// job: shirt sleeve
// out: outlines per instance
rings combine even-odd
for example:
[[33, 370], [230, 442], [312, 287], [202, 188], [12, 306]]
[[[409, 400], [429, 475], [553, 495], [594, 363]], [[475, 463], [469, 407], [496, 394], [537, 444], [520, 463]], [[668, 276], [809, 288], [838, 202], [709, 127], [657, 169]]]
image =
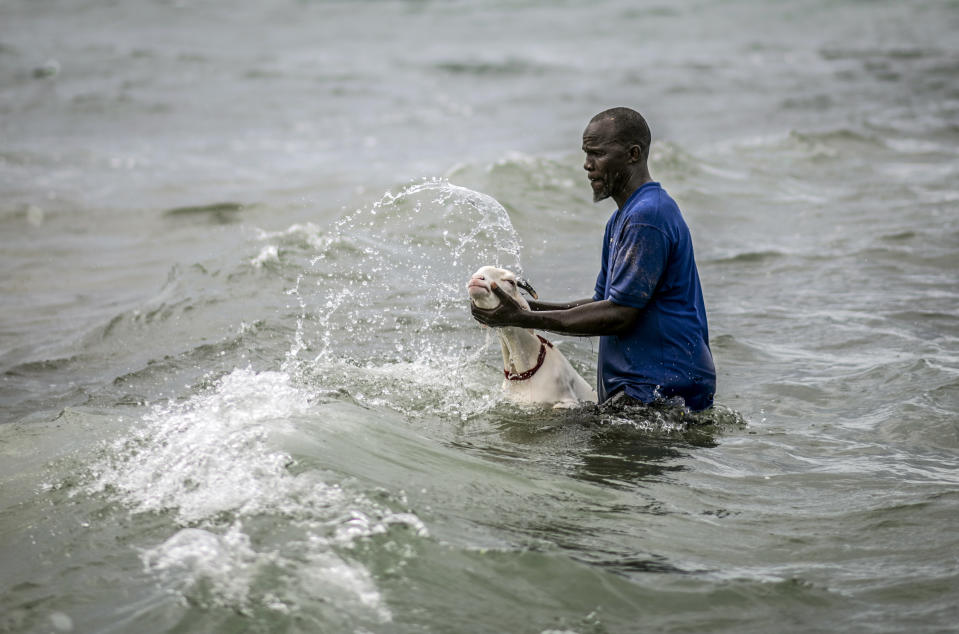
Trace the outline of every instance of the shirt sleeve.
[[614, 249], [609, 255], [612, 259], [609, 268], [610, 282], [608, 299], [618, 304], [638, 308], [644, 308], [655, 292], [665, 271], [669, 253], [669, 245], [665, 234], [659, 229], [651, 225], [643, 224], [631, 224], [624, 227]]
[[609, 260], [610, 232], [610, 228], [612, 221], [610, 221], [607, 226], [604, 232], [603, 245], [601, 257], [601, 264], [594, 288], [593, 301], [599, 301], [605, 299], [606, 285], [606, 273]]
[[603, 290], [600, 290], [605, 288], [605, 270], [601, 270], [598, 276], [596, 284], [594, 290], [593, 301], [599, 301], [605, 299]]

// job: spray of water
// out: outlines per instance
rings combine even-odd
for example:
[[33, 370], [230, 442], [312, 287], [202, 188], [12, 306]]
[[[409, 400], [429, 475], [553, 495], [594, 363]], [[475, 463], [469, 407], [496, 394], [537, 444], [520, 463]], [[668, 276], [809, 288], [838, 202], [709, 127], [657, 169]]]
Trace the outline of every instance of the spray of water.
[[372, 205], [347, 214], [310, 241], [316, 252], [290, 292], [301, 308], [294, 340], [284, 364], [284, 370], [327, 393], [346, 394], [366, 405], [391, 407], [408, 415], [424, 412], [465, 417], [484, 410], [490, 405], [491, 376], [481, 361], [489, 341], [469, 317], [465, 281], [478, 267], [489, 264], [508, 267], [521, 273], [521, 243], [505, 209], [493, 198], [441, 179], [423, 179], [396, 192], [388, 192]]

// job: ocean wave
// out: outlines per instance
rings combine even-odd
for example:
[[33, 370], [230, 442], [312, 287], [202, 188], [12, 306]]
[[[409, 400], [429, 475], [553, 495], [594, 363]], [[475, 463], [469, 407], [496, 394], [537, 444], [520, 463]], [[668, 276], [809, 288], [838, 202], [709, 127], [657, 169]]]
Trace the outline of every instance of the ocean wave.
[[[102, 458], [90, 465], [83, 494], [114, 498], [136, 514], [172, 515], [180, 529], [158, 544], [142, 550], [144, 565], [169, 589], [202, 606], [228, 606], [245, 614], [264, 609], [286, 614], [297, 610], [306, 598], [340, 597], [338, 605], [325, 607], [325, 618], [372, 618], [378, 623], [392, 618], [365, 566], [339, 552], [360, 540], [393, 531], [395, 527], [410, 528], [412, 536], [428, 536], [425, 525], [409, 510], [392, 510], [392, 503], [372, 500], [364, 492], [351, 490], [322, 469], [301, 463], [282, 447], [299, 434], [297, 422], [312, 412], [311, 395], [295, 385], [287, 374], [237, 369], [215, 382], [210, 388], [183, 402], [153, 406], [137, 425], [109, 446]], [[277, 517], [290, 526], [278, 543], [271, 540]]]
[[903, 60], [915, 60], [932, 57], [936, 58], [942, 56], [945, 51], [940, 48], [918, 47], [861, 47], [839, 46], [828, 46], [820, 49], [820, 54], [824, 59], [833, 60], [854, 59], [858, 60], [880, 58]]
[[553, 69], [549, 65], [517, 57], [509, 57], [501, 59], [466, 59], [442, 61], [433, 63], [435, 68], [448, 73], [460, 75], [489, 76], [540, 75]]
[[704, 258], [704, 263], [715, 264], [765, 264], [788, 257], [788, 254], [779, 250], [761, 250], [759, 251], [747, 251], [724, 256], [720, 257]]
[[884, 140], [880, 135], [850, 128], [838, 128], [830, 130], [814, 131], [792, 130], [785, 136], [773, 141], [773, 145], [778, 145], [780, 150], [784, 152], [799, 152], [802, 158], [809, 160], [837, 160], [843, 157], [888, 149]]
[[240, 213], [250, 205], [236, 202], [219, 202], [209, 204], [182, 206], [169, 209], [163, 212], [164, 216], [174, 219], [198, 219], [219, 224], [225, 224], [237, 221]]

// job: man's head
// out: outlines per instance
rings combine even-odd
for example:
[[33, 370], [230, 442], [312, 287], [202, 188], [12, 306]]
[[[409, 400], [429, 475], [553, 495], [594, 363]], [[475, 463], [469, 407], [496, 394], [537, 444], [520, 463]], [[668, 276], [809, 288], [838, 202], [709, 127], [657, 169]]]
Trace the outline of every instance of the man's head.
[[596, 203], [612, 196], [621, 207], [632, 192], [649, 179], [647, 161], [651, 138], [647, 123], [639, 113], [629, 108], [617, 107], [602, 112], [593, 117], [583, 134], [583, 151], [587, 154], [583, 169], [587, 170]]

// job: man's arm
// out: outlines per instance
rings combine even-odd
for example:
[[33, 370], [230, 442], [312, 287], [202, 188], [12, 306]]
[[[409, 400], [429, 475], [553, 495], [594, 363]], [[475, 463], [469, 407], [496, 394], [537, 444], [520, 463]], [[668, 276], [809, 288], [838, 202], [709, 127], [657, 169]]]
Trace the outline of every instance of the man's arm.
[[[608, 300], [595, 301], [591, 300], [583, 300], [571, 303], [571, 307], [567, 308], [526, 311], [494, 283], [490, 284], [492, 290], [499, 298], [501, 303], [497, 308], [489, 310], [479, 308], [472, 304], [472, 315], [481, 323], [493, 327], [512, 326], [545, 330], [575, 336], [615, 335], [626, 331], [633, 325], [641, 313], [641, 309], [616, 304]], [[539, 301], [540, 306], [549, 304]]]
[[575, 300], [567, 302], [558, 303], [550, 302], [545, 302], [537, 300], [529, 300], [528, 303], [532, 311], [565, 310], [593, 302], [593, 298], [584, 298], [586, 299]]

